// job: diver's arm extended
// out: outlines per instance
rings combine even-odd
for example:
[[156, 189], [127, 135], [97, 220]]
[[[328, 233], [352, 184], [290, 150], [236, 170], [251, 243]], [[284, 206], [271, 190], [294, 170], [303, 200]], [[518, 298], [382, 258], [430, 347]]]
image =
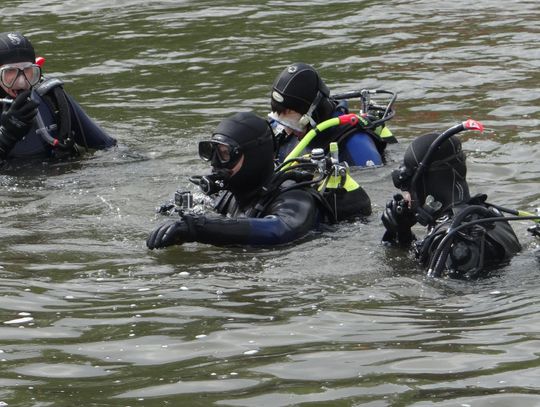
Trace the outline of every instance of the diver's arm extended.
[[203, 216], [185, 215], [181, 221], [170, 221], [162, 225], [152, 232], [147, 241], [147, 246], [151, 249], [158, 248], [195, 241], [203, 243], [218, 245], [273, 245], [287, 243], [301, 237], [314, 227], [318, 218], [318, 210], [314, 199], [308, 192], [300, 190], [292, 190], [284, 193], [276, 198], [265, 212], [263, 218], [228, 218], [221, 216], [201, 215]]

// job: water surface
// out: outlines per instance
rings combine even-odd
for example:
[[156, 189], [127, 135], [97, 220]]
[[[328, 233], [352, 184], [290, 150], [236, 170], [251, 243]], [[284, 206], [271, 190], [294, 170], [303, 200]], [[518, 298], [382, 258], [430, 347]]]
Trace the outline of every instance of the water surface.
[[[535, 1], [344, 1], [331, 3], [315, 0], [299, 2], [88, 0], [4, 0], [0, 8], [4, 29], [23, 31], [46, 59], [45, 73], [59, 77], [92, 117], [119, 140], [119, 148], [63, 163], [35, 163], [0, 174], [0, 277], [0, 402], [10, 406], [286, 406], [313, 405], [336, 406], [535, 406], [540, 404], [539, 332], [540, 320], [537, 244], [527, 233], [527, 221], [513, 224], [525, 250], [490, 279], [473, 282], [426, 279], [406, 253], [381, 247], [380, 210], [394, 192], [389, 176], [412, 138], [428, 131], [440, 131], [472, 116], [488, 127], [483, 135], [472, 133], [462, 136], [468, 156], [471, 191], [486, 192], [493, 202], [526, 210], [540, 206], [538, 189], [540, 124], [540, 9]], [[388, 149], [388, 167], [355, 172], [372, 199], [375, 213], [370, 217], [277, 249], [218, 248], [194, 243], [153, 253], [144, 247], [146, 236], [161, 220], [153, 211], [177, 189], [192, 188], [186, 177], [207, 170], [197, 157], [197, 142], [207, 137], [220, 119], [241, 109], [267, 114], [270, 84], [283, 67], [296, 60], [314, 64], [334, 93], [365, 88], [385, 88], [399, 92], [398, 112], [390, 127], [402, 142]]]

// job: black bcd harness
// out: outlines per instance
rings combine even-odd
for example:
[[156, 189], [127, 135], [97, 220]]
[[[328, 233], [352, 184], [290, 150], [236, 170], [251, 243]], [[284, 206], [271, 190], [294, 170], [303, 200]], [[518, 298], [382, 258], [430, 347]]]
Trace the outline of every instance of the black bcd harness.
[[[65, 92], [63, 88], [63, 81], [56, 78], [50, 78], [43, 81], [34, 89], [45, 103], [53, 115], [53, 124], [46, 126], [38, 112], [37, 118], [38, 124], [38, 132], [47, 144], [56, 150], [75, 152], [76, 148], [73, 136], [71, 116], [71, 109]], [[56, 132], [56, 136], [51, 135], [54, 130]]]
[[[250, 208], [245, 213], [246, 216], [254, 218], [261, 218], [267, 209], [277, 197], [288, 190], [297, 189], [302, 189], [311, 195], [323, 213], [326, 220], [331, 223], [336, 223], [336, 214], [326, 198], [312, 186], [313, 182], [313, 174], [308, 172], [296, 170], [287, 170], [287, 171], [275, 173], [271, 180], [255, 194], [257, 198]], [[232, 192], [228, 191], [223, 191], [217, 197], [213, 208], [220, 214], [235, 217], [241, 212], [237, 201]]]
[[[440, 222], [434, 225], [428, 236], [417, 244], [417, 256], [421, 262], [431, 267], [438, 276], [444, 268], [448, 269], [449, 275], [458, 276], [462, 278], [476, 278], [483, 271], [485, 266], [495, 261], [502, 261], [506, 250], [497, 239], [491, 237], [489, 231], [494, 228], [494, 223], [475, 224], [474, 220], [494, 218], [500, 221], [501, 214], [495, 207], [486, 202], [486, 194], [478, 194], [470, 199], [464, 204], [452, 208], [447, 217], [442, 217]], [[462, 224], [465, 228], [453, 234], [451, 239], [447, 243], [449, 229], [455, 229]], [[484, 253], [490, 253], [488, 259]], [[470, 223], [469, 227], [465, 226]]]

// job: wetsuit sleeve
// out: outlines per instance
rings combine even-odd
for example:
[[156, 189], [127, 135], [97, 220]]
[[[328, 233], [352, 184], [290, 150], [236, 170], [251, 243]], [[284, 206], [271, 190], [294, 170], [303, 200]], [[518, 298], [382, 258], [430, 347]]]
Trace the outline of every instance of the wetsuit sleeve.
[[301, 190], [290, 190], [277, 197], [266, 211], [264, 218], [233, 218], [204, 216], [194, 219], [193, 226], [194, 235], [193, 240], [203, 243], [219, 245], [239, 244], [244, 245], [274, 245], [288, 243], [303, 236], [315, 227], [318, 220], [319, 211], [314, 199], [308, 192]]
[[75, 133], [74, 135], [74, 139], [77, 144], [81, 146], [93, 149], [105, 149], [116, 145], [117, 141], [112, 137], [88, 116], [82, 108], [71, 96], [66, 94], [70, 106], [72, 127]]

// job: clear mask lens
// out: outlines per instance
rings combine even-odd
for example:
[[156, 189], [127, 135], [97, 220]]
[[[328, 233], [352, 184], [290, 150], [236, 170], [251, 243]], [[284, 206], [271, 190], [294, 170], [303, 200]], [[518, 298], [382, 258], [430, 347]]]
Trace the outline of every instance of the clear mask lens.
[[[267, 115], [276, 125], [280, 125], [293, 131], [297, 133], [304, 134], [307, 128], [301, 124], [300, 124], [298, 120], [293, 120], [279, 116], [276, 112], [272, 112]], [[274, 127], [274, 125], [271, 126]]]
[[0, 69], [0, 80], [6, 88], [12, 88], [15, 84], [21, 74], [25, 79], [31, 86], [35, 86], [39, 82], [41, 75], [41, 68], [35, 64], [31, 64], [25, 67], [5, 66]]
[[280, 123], [274, 122], [271, 126], [274, 136], [275, 137], [279, 136], [283, 134], [287, 134], [286, 127]]
[[211, 141], [201, 141], [199, 144], [199, 155], [203, 160], [208, 161], [212, 161], [212, 163], [216, 157], [218, 163], [225, 167], [232, 165], [236, 163], [241, 154], [238, 148], [222, 143], [213, 140]]

